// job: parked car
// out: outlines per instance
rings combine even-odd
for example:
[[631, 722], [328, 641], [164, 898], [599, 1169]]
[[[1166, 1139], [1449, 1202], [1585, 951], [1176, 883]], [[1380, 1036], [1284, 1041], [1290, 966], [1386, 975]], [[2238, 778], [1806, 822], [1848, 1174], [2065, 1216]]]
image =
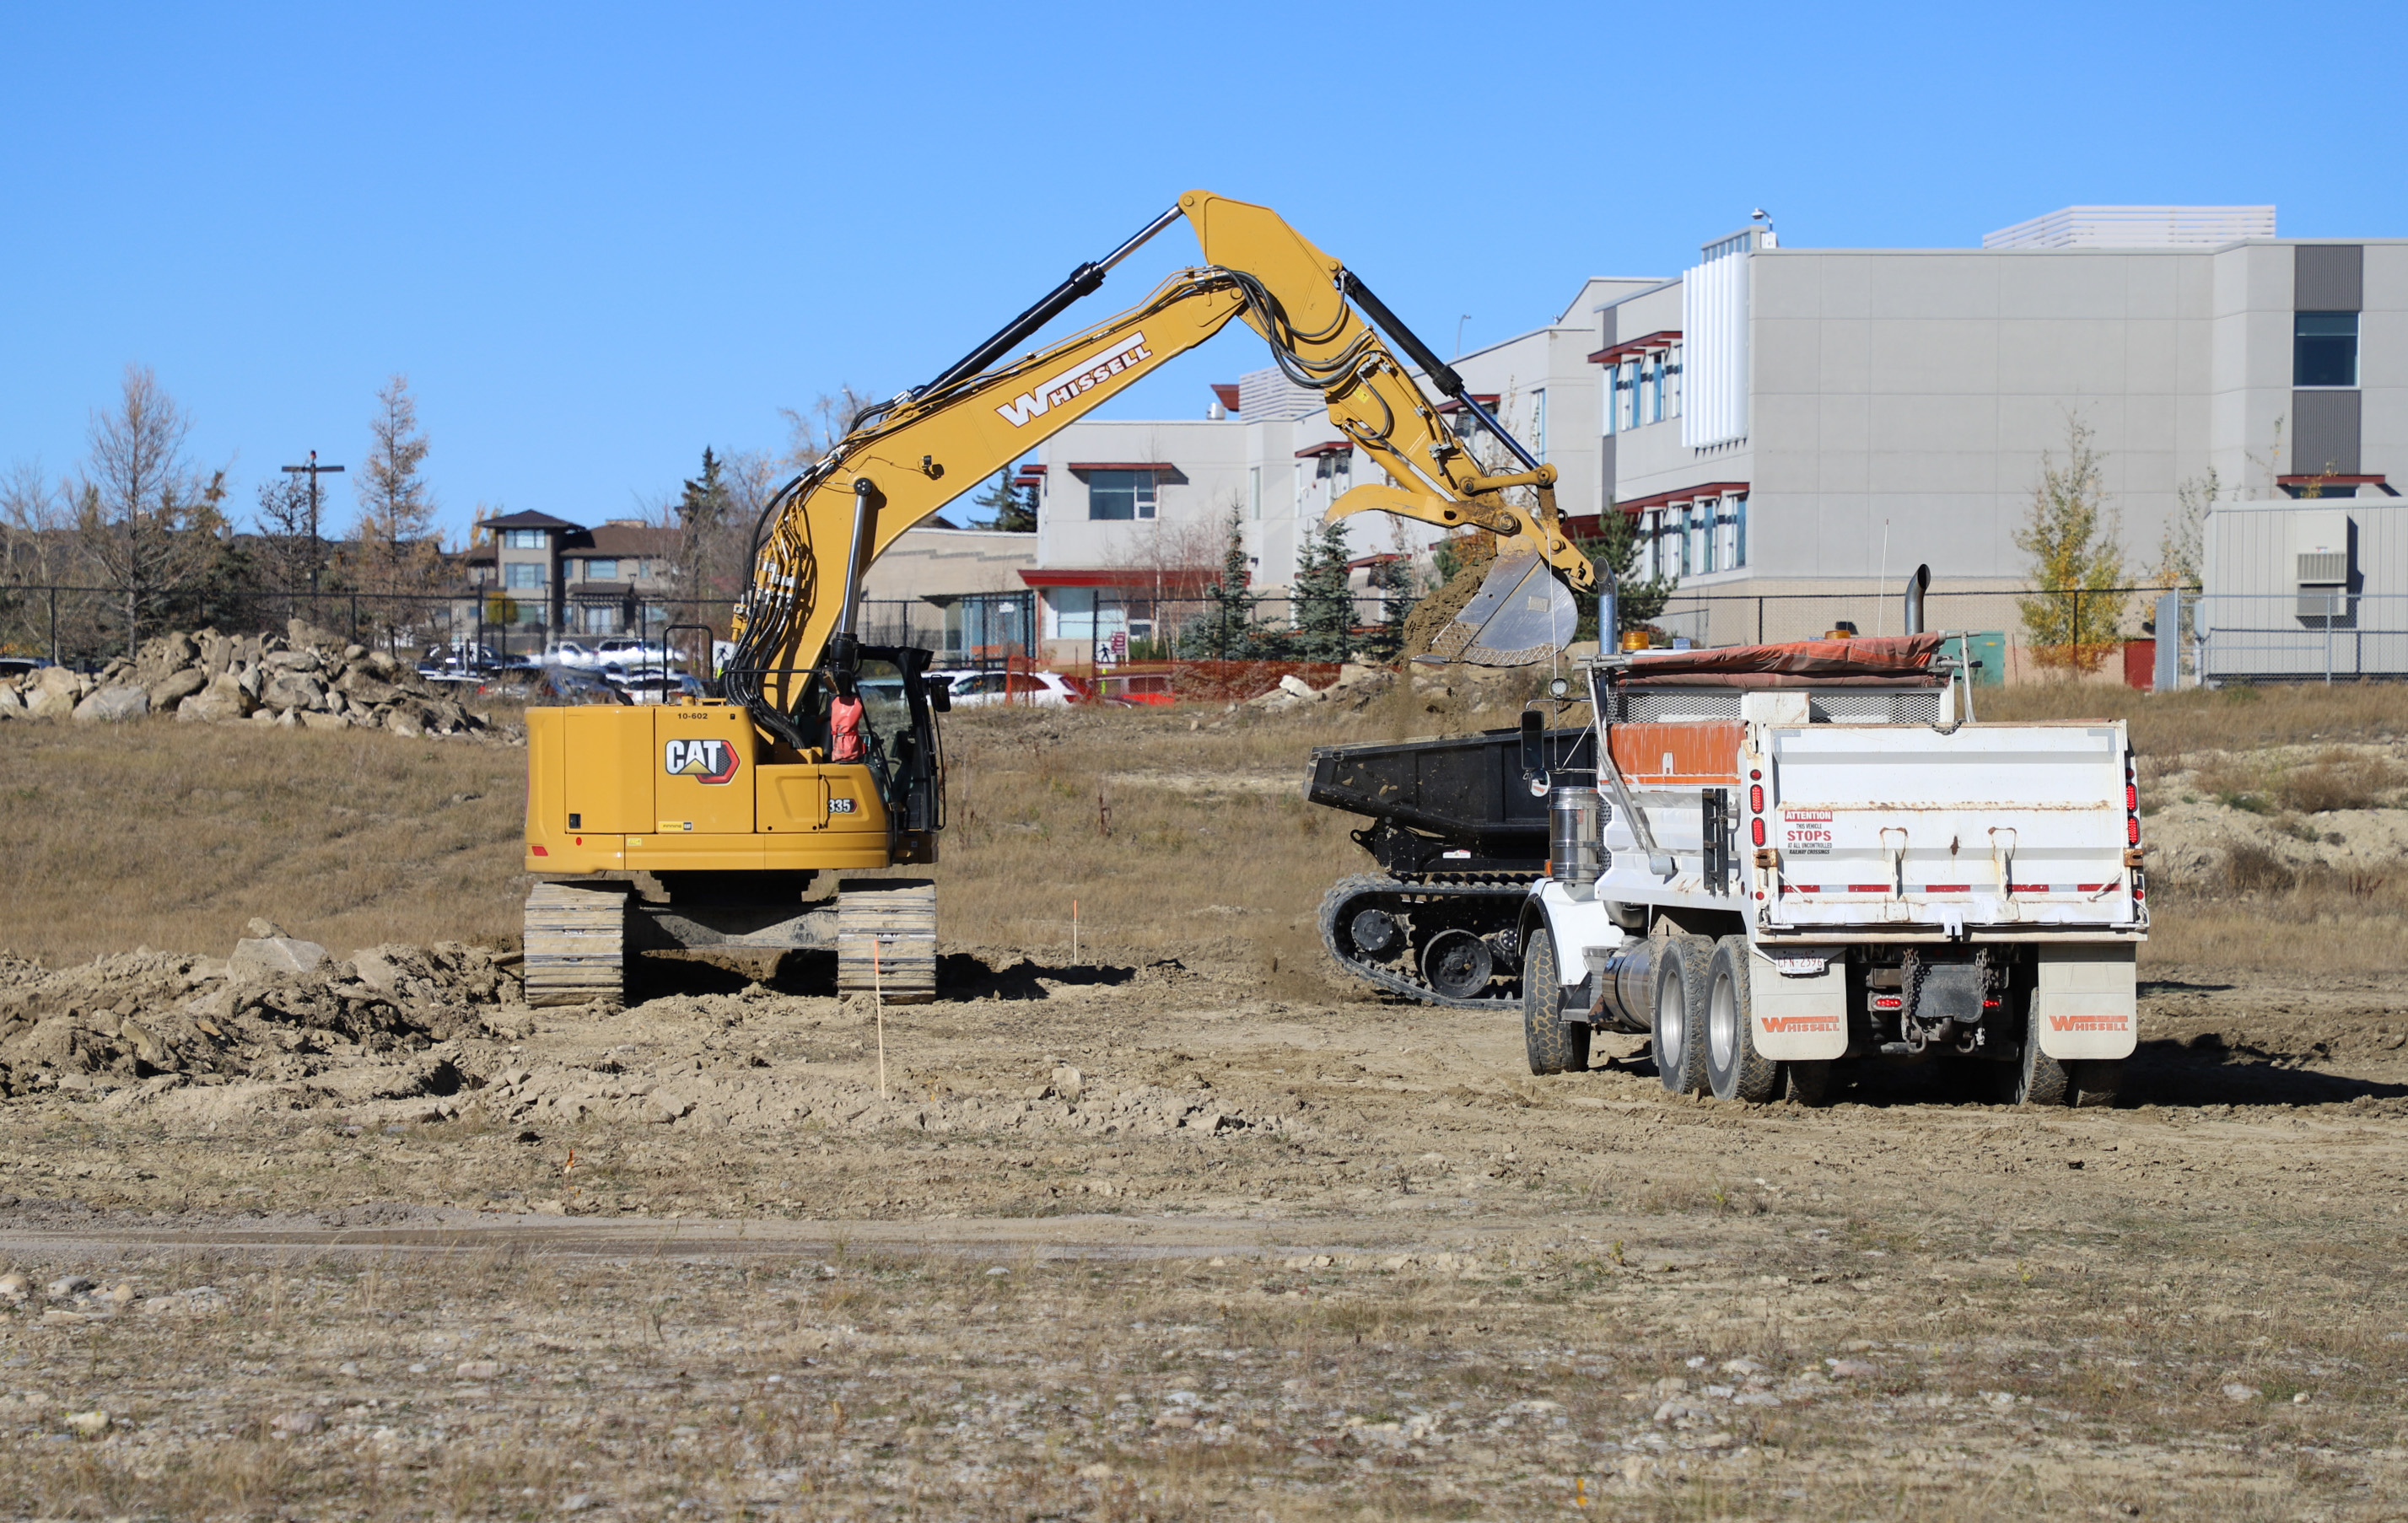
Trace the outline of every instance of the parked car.
[[13, 681], [39, 669], [52, 664], [47, 658], [25, 656], [0, 656], [0, 681]]
[[631, 702], [630, 696], [590, 673], [554, 663], [543, 667], [538, 677], [531, 686], [529, 703], [536, 705], [625, 705]]
[[1100, 678], [1096, 684], [1100, 696], [1106, 703], [1124, 705], [1169, 706], [1176, 702], [1172, 676], [1168, 673], [1145, 673], [1124, 676], [1110, 676]]
[[707, 695], [704, 684], [691, 674], [681, 671], [663, 672], [659, 670], [630, 672], [607, 669], [601, 675], [602, 681], [624, 694], [633, 704], [654, 704], [671, 702], [689, 697], [698, 699]]
[[993, 706], [1005, 704], [1037, 707], [1064, 707], [1096, 701], [1096, 695], [1092, 682], [1053, 672], [968, 671], [938, 674], [953, 678], [950, 700], [954, 708]]

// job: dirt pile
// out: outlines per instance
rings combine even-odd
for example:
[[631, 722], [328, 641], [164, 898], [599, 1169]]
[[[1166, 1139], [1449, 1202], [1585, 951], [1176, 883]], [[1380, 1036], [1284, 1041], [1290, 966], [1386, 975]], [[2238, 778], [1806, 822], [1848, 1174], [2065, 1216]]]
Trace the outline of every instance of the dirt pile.
[[439, 1064], [418, 1060], [439, 1046], [511, 1030], [518, 983], [487, 949], [446, 943], [432, 948], [380, 947], [265, 978], [235, 961], [141, 949], [57, 972], [0, 953], [0, 1094], [12, 1098], [66, 1095], [122, 1105], [184, 1086], [214, 1088], [243, 1080], [299, 1082], [348, 1068], [366, 1076], [346, 1087], [379, 1096], [419, 1093], [446, 1082]]
[[143, 643], [133, 660], [114, 659], [95, 677], [51, 666], [0, 687], [0, 718], [66, 719], [83, 722], [116, 722], [172, 711], [179, 720], [297, 726], [324, 730], [381, 729], [407, 736], [472, 733], [489, 728], [487, 717], [470, 712], [397, 659], [294, 619], [284, 635], [225, 635], [213, 629], [164, 634]]

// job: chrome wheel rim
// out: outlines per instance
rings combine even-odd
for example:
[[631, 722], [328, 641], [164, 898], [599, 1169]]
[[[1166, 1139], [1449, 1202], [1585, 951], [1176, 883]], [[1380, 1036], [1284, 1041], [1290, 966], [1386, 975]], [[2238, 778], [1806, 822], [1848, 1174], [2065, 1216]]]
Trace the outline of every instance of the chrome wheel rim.
[[1710, 1056], [1717, 1070], [1727, 1070], [1734, 1064], [1738, 1023], [1735, 985], [1729, 978], [1718, 978], [1713, 985], [1710, 998], [1709, 1027]]

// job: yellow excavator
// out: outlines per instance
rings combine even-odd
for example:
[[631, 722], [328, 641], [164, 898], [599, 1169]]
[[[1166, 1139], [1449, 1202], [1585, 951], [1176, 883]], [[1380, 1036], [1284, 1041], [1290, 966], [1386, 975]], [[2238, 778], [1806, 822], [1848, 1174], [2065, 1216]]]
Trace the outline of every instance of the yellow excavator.
[[[1570, 590], [1593, 588], [1593, 563], [1564, 534], [1552, 491], [1555, 478], [1343, 263], [1322, 252], [1269, 209], [1195, 190], [1100, 261], [1080, 264], [1060, 285], [935, 379], [860, 414], [833, 449], [775, 495], [753, 532], [752, 583], [736, 610], [719, 698], [644, 706], [546, 707], [529, 711], [526, 869], [540, 879], [526, 903], [523, 971], [530, 1003], [561, 1004], [623, 998], [626, 958], [644, 949], [836, 949], [839, 989], [907, 1003], [936, 996], [936, 908], [933, 884], [910, 878], [840, 879], [833, 898], [807, 899], [820, 875], [935, 862], [945, 815], [939, 716], [948, 690], [925, 679], [929, 651], [862, 645], [854, 630], [866, 568], [904, 532], [1160, 366], [1240, 319], [1265, 339], [1286, 377], [1323, 395], [1331, 421], [1386, 475], [1340, 496], [1329, 517], [1380, 509], [1446, 528], [1472, 527], [1498, 536], [1496, 569], [1432, 648], [1432, 658], [1512, 666], [1544, 659], [1569, 642], [1578, 619]], [[1173, 274], [1138, 306], [1042, 349], [1013, 354], [1143, 244], [1183, 216], [1195, 231], [1206, 263]], [[1519, 471], [1486, 472], [1388, 343], [1514, 456]]]

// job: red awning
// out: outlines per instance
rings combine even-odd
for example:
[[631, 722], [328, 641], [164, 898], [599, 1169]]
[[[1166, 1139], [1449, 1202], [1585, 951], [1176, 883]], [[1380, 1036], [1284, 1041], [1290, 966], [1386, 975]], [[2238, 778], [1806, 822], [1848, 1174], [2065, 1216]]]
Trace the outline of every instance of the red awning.
[[1352, 439], [1340, 439], [1314, 444], [1295, 451], [1295, 458], [1303, 459], [1348, 453], [1354, 448]]
[[1016, 568], [1025, 585], [1039, 590], [1085, 588], [1115, 589], [1140, 598], [1157, 596], [1190, 598], [1211, 581], [1216, 573], [1211, 568], [1170, 568], [1159, 572], [1143, 568], [1121, 567], [1117, 568]]
[[1231, 413], [1240, 413], [1240, 389], [1238, 383], [1211, 383], [1211, 389], [1226, 410]]
[[2276, 477], [2277, 485], [2284, 487], [2333, 486], [2374, 486], [2389, 496], [2400, 496], [2399, 492], [2388, 485], [2386, 475], [2380, 473], [2368, 475], [2283, 475]]
[[1627, 515], [1693, 502], [1698, 499], [1747, 494], [1750, 491], [1750, 482], [1715, 481], [1616, 503], [1616, 508]]
[[1856, 685], [1887, 682], [1914, 686], [1928, 681], [1928, 663], [1941, 648], [1942, 636], [1935, 633], [1911, 635], [1813, 640], [1767, 645], [1635, 654], [1614, 680], [1622, 687], [1714, 686], [1746, 688], [1804, 687], [1834, 682]]
[[[1469, 393], [1481, 407], [1493, 413], [1499, 400], [1499, 393]], [[1436, 411], [1443, 416], [1464, 410], [1463, 405], [1460, 399], [1451, 397], [1438, 404]]]
[[1615, 364], [1632, 356], [1667, 349], [1684, 337], [1681, 330], [1662, 330], [1640, 338], [1617, 344], [1587, 355], [1589, 363], [1600, 364]]

